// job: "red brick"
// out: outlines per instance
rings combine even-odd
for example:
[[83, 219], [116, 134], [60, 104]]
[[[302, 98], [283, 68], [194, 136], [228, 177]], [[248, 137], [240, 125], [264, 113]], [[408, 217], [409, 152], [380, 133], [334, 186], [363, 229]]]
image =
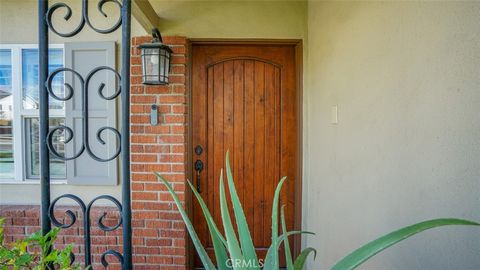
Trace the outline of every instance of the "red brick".
[[166, 145], [145, 145], [145, 153], [169, 153], [170, 151], [170, 146]]
[[39, 219], [35, 218], [14, 218], [12, 224], [13, 225], [27, 226], [28, 225], [39, 225]]
[[185, 133], [185, 126], [173, 126], [171, 127], [172, 133], [177, 134], [181, 134]]
[[185, 156], [183, 155], [161, 155], [159, 161], [162, 162], [180, 163], [186, 162], [185, 161]]
[[131, 75], [142, 75], [142, 70], [141, 66], [131, 66]]
[[174, 64], [186, 64], [186, 57], [183, 55], [172, 55], [171, 59], [171, 63]]
[[135, 200], [157, 200], [158, 198], [158, 197], [157, 193], [153, 192], [147, 192], [143, 191], [141, 192], [137, 192], [133, 191], [132, 194], [132, 199]]
[[168, 190], [165, 186], [164, 184], [159, 182], [160, 183], [145, 183], [145, 190], [148, 191], [166, 191]]
[[156, 97], [151, 95], [132, 95], [131, 100], [131, 102], [135, 104], [142, 103], [155, 103], [156, 101]]
[[155, 143], [156, 141], [156, 136], [150, 135], [132, 135], [131, 138], [131, 142], [134, 143]]
[[[170, 256], [147, 256], [147, 263], [154, 264], [172, 264], [173, 262], [173, 258]], [[162, 269], [166, 269], [167, 268], [161, 267]], [[159, 250], [158, 254], [161, 254]]]
[[171, 46], [171, 48], [174, 54], [185, 54], [186, 52], [186, 47], [184, 46]]
[[[159, 195], [159, 199], [162, 201], [172, 201], [173, 203], [173, 199], [171, 194], [169, 193], [160, 193]], [[177, 192], [176, 192], [179, 199], [182, 201], [184, 200], [184, 194]]]
[[157, 219], [159, 216], [160, 215], [156, 212], [152, 211], [133, 211], [132, 214], [132, 218], [137, 219]]
[[[139, 36], [141, 37], [136, 37], [132, 38], [133, 42], [132, 40], [132, 45], [140, 45], [144, 43], [150, 43], [152, 41], [152, 37], [150, 36]], [[163, 37], [163, 39], [167, 38], [168, 37]]]
[[171, 92], [178, 94], [184, 94], [186, 93], [186, 89], [185, 85], [173, 85], [173, 91]]
[[165, 94], [170, 92], [170, 90], [168, 86], [162, 85], [147, 85], [149, 86], [145, 86], [145, 93], [150, 94]]
[[149, 154], [132, 154], [131, 157], [131, 161], [134, 162], [156, 162], [157, 160], [157, 155]]
[[133, 85], [137, 85], [142, 83], [142, 76], [131, 76], [130, 79], [130, 83]]
[[186, 43], [186, 39], [185, 37], [175, 36], [165, 36], [164, 38], [163, 36], [163, 41], [165, 44], [172, 45], [185, 45]]
[[170, 70], [170, 74], [179, 74], [184, 75], [185, 73], [185, 65], [176, 65], [172, 66]]
[[[134, 191], [143, 191], [144, 189], [144, 184], [142, 183], [132, 183], [131, 185], [131, 189]], [[135, 203], [137, 202], [132, 202]]]
[[185, 103], [186, 100], [184, 95], [167, 95], [163, 96], [160, 96], [159, 102], [163, 104], [168, 103], [178, 104], [182, 104]]
[[144, 169], [145, 171], [154, 172], [170, 172], [171, 170], [171, 165], [169, 164], [145, 164]]
[[185, 248], [181, 247], [175, 247], [177, 248], [171, 247], [167, 247], [169, 248], [160, 248], [160, 250], [161, 254], [166, 255], [184, 255], [185, 253]]
[[5, 227], [4, 230], [5, 235], [24, 235], [25, 233], [25, 227]]
[[25, 212], [25, 217], [36, 218], [40, 218], [40, 209], [36, 207], [28, 209], [25, 209], [24, 214]]
[[[132, 169], [133, 172], [131, 177], [132, 181], [147, 182], [157, 181], [157, 177], [152, 173], [134, 173], [139, 171], [137, 171]], [[143, 171], [143, 167], [142, 165], [142, 169]]]
[[185, 123], [185, 116], [183, 115], [165, 115], [164, 120], [165, 118], [165, 123]]
[[156, 125], [158, 126], [146, 126], [145, 129], [145, 133], [154, 134], [166, 134], [170, 133], [170, 126], [160, 125]]
[[157, 140], [161, 143], [181, 143], [185, 142], [185, 136], [183, 135], [160, 135], [158, 139], [160, 140]]
[[150, 117], [146, 115], [132, 115], [130, 118], [131, 123], [134, 124], [145, 124], [150, 123]]
[[131, 59], [131, 65], [141, 65], [141, 61], [142, 61], [140, 56], [132, 56]]
[[131, 152], [134, 153], [143, 153], [144, 151], [144, 146], [140, 145], [131, 145]]
[[144, 105], [138, 105], [134, 104], [136, 105], [131, 105], [130, 109], [131, 113], [144, 113], [146, 112], [145, 107]]
[[173, 146], [172, 147], [172, 153], [184, 153], [185, 151], [185, 146], [183, 145], [175, 145]]
[[132, 46], [131, 49], [131, 53], [133, 56], [140, 55], [141, 53], [141, 49], [137, 46]]
[[150, 237], [158, 237], [158, 231], [155, 229], [136, 229], [133, 235], [137, 236]]
[[183, 164], [172, 164], [172, 172], [184, 172], [185, 170], [185, 165]]
[[186, 77], [182, 75], [179, 75], [181, 76], [171, 74], [169, 77], [169, 83], [174, 84], [174, 83], [185, 84], [186, 80]]
[[[172, 205], [171, 203], [159, 202], [144, 202], [143, 210], [172, 210]], [[147, 182], [146, 184], [148, 184]]]
[[[145, 127], [143, 126], [133, 126], [133, 124], [130, 128], [132, 134], [141, 134], [145, 132]], [[132, 152], [136, 152], [134, 151], [131, 149]], [[143, 149], [142, 147], [142, 151], [143, 153]]]
[[146, 246], [172, 246], [172, 239], [158, 238], [154, 238], [156, 239], [146, 239]]

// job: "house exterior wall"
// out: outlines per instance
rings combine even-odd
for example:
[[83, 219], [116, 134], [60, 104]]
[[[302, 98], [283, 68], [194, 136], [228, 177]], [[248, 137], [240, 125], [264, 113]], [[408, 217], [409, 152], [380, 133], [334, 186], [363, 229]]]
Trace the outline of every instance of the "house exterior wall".
[[[142, 84], [140, 51], [136, 46], [152, 40], [150, 36], [132, 38], [131, 69], [131, 153], [132, 229], [133, 261], [136, 269], [186, 269], [187, 253], [185, 228], [171, 196], [153, 173], [157, 172], [169, 180], [182, 201], [185, 199], [185, 181], [187, 109], [186, 79], [187, 41], [185, 37], [163, 37], [164, 43], [170, 45], [173, 51], [171, 63], [170, 82], [168, 86], [146, 86]], [[5, 233], [7, 242], [14, 241], [39, 230], [39, 205], [0, 205], [0, 217], [5, 217]], [[115, 222], [119, 216], [113, 207], [96, 207], [92, 215], [92, 244], [93, 266], [101, 268], [100, 259], [102, 253], [111, 248], [121, 251], [121, 229], [105, 233], [96, 227], [95, 222], [105, 210], [108, 214], [107, 222]], [[56, 245], [60, 247], [70, 243], [74, 243], [78, 262], [82, 261], [83, 240], [82, 215], [77, 207], [60, 206], [54, 215], [59, 219], [63, 218], [65, 210], [74, 209], [80, 219], [70, 228], [62, 231]], [[158, 105], [159, 124], [155, 126], [150, 125], [150, 108], [153, 103]]]
[[[309, 45], [307, 70], [308, 81], [304, 93], [308, 112], [304, 124], [307, 132], [304, 191], [304, 229], [316, 232], [316, 236], [305, 237], [303, 245], [317, 247], [319, 260], [309, 264], [309, 269], [328, 269], [339, 259], [363, 244], [397, 228], [432, 218], [453, 217], [480, 220], [479, 202], [480, 182], [480, 116], [479, 112], [480, 96], [480, 51], [480, 2], [362, 2], [310, 1], [308, 9]], [[457, 226], [437, 229], [420, 234], [378, 255], [358, 269], [439, 269], [480, 269], [480, 232], [478, 228]], [[338, 125], [331, 124], [331, 108], [338, 104]]]
[[[307, 1], [248, 1], [244, 3], [236, 1], [164, 1], [150, 0], [151, 4], [158, 10], [161, 20], [158, 28], [164, 36], [183, 36], [189, 38], [236, 38], [273, 39], [302, 39], [306, 41], [307, 32], [306, 23]], [[0, 0], [0, 43], [37, 43], [37, 0]], [[0, 184], [0, 204], [27, 204], [31, 205], [36, 204], [40, 201], [40, 193], [37, 184]], [[53, 198], [65, 193], [74, 193], [88, 201], [101, 194], [111, 194], [119, 198], [121, 193], [120, 185], [112, 187], [100, 186], [53, 184], [51, 188]], [[98, 34], [86, 26], [79, 34], [71, 38], [63, 39], [50, 32], [50, 43], [101, 41], [114, 41], [121, 44], [121, 31], [106, 35]], [[110, 17], [104, 18], [96, 9], [97, 0], [90, 0], [90, 14], [93, 22], [98, 28], [110, 26], [117, 18], [118, 12], [113, 4], [105, 4], [105, 11]], [[81, 11], [81, 1], [74, 0], [49, 1], [50, 5], [59, 2], [66, 2], [72, 9], [72, 17], [66, 24], [63, 18], [64, 12], [61, 8], [54, 17], [54, 24], [71, 30], [79, 18]], [[148, 35], [136, 20], [132, 18], [132, 37]], [[16, 195], [17, 190], [22, 190], [24, 196], [20, 197]], [[121, 66], [119, 54], [117, 56], [117, 66]], [[18, 26], [25, 26], [20, 31]]]
[[[142, 84], [142, 77], [140, 51], [137, 46], [143, 43], [152, 41], [150, 36], [133, 38], [132, 46], [131, 67], [131, 157], [132, 203], [132, 219], [138, 223], [133, 229], [134, 258], [136, 267], [147, 269], [185, 269], [187, 252], [186, 243], [187, 236], [183, 222], [170, 194], [153, 173], [158, 172], [170, 182], [181, 200], [185, 200], [186, 169], [187, 119], [187, 96], [186, 85], [187, 41], [185, 37], [163, 37], [164, 43], [170, 45], [173, 51], [171, 62], [171, 69], [168, 86], [150, 85], [146, 86]], [[153, 127], [150, 123], [150, 113], [152, 104], [158, 105], [159, 124]]]
[[[36, 44], [38, 39], [38, 19], [37, 0], [0, 0], [0, 44]], [[13, 182], [11, 183], [0, 183], [0, 205], [37, 205], [40, 201], [39, 184], [29, 182], [17, 183]], [[109, 194], [120, 199], [121, 193], [121, 186], [105, 186], [71, 185], [53, 183], [51, 187], [52, 199], [66, 193], [72, 193], [78, 195], [86, 201], [89, 201], [97, 196], [104, 194]], [[113, 33], [105, 35], [96, 33], [86, 25], [83, 30], [77, 35], [69, 39], [62, 38], [51, 32], [49, 35], [49, 42], [53, 44], [60, 44], [66, 42], [80, 42], [115, 41], [117, 44], [117, 52], [116, 63], [119, 68], [121, 65], [120, 58], [121, 31], [118, 30]], [[62, 1], [72, 7], [72, 17], [66, 24], [63, 18], [63, 9], [56, 11], [57, 15], [53, 17], [53, 24], [63, 30], [73, 29], [79, 21], [81, 12], [81, 1], [75, 0]], [[97, 1], [91, 1], [90, 5], [92, 10], [89, 13], [92, 18], [92, 22], [96, 27], [106, 28], [110, 26], [115, 22], [119, 15], [118, 11], [114, 6], [109, 4], [105, 5], [105, 11], [110, 17], [104, 18], [96, 9]], [[132, 36], [142, 36], [147, 34], [141, 27], [135, 19], [132, 19]], [[50, 5], [60, 1], [49, 1]], [[22, 192], [22, 196], [18, 196], [18, 192]], [[120, 117], [121, 111], [116, 115]]]
[[[151, 1], [153, 5], [165, 5], [161, 15], [163, 19], [159, 27], [166, 43], [171, 45], [175, 53], [172, 64], [172, 80], [169, 86], [142, 86], [140, 77], [141, 71], [139, 53], [135, 46], [151, 39], [136, 21], [132, 18], [131, 98], [131, 147], [133, 238], [135, 269], [186, 269], [187, 249], [185, 228], [169, 194], [153, 175], [156, 170], [172, 182], [181, 199], [184, 200], [185, 178], [187, 115], [186, 77], [187, 49], [185, 35], [189, 38], [271, 38], [306, 39], [306, 1], [248, 1], [245, 5], [220, 1]], [[0, 216], [7, 217], [6, 234], [9, 242], [38, 230], [40, 193], [38, 183], [10, 183], [0, 185]], [[0, 5], [0, 43], [37, 43], [37, 0], [1, 0]], [[67, 193], [75, 194], [87, 201], [101, 194], [110, 194], [120, 199], [120, 186], [99, 186], [51, 184], [52, 198]], [[86, 26], [79, 35], [69, 39], [62, 39], [50, 33], [50, 43], [102, 41], [115, 41], [120, 45], [120, 31], [107, 35], [99, 35]], [[113, 235], [104, 235], [99, 231], [94, 231], [95, 240], [93, 252], [95, 266], [99, 266], [99, 256], [106, 246], [115, 248], [121, 245], [121, 231], [115, 231]], [[78, 252], [82, 249], [82, 239], [79, 219], [72, 228], [61, 232], [60, 244], [74, 243]], [[91, 1], [93, 23], [99, 22], [98, 27], [108, 26], [116, 17], [115, 9], [106, 5], [109, 16], [106, 21], [95, 9], [97, 1]], [[78, 22], [81, 7], [78, 0], [67, 0], [66, 3], [72, 7], [72, 18], [66, 24], [60, 15], [54, 19], [55, 24], [69, 26]], [[150, 126], [149, 113], [152, 103], [159, 105], [159, 126]], [[113, 222], [116, 216], [114, 209], [102, 208], [97, 211], [107, 209]], [[32, 26], [23, 28], [20, 32], [18, 25]], [[56, 215], [62, 217], [63, 213], [61, 208]], [[119, 54], [116, 65], [121, 66]], [[77, 260], [81, 261], [82, 257], [78, 255]]]
[[306, 39], [307, 31], [306, 25], [307, 17], [307, 0], [256, 0], [236, 1], [214, 0], [198, 0], [166, 1], [150, 0], [152, 5], [160, 17], [159, 27], [164, 35], [178, 35], [190, 38], [249, 38], [272, 39]]

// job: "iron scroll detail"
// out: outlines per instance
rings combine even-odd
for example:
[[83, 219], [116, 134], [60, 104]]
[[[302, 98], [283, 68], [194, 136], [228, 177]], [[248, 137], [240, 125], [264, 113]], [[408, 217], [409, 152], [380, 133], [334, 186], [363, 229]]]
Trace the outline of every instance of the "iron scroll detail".
[[[90, 157], [99, 162], [107, 162], [116, 158], [121, 153], [121, 147], [120, 143], [121, 137], [120, 132], [116, 129], [108, 126], [100, 127], [96, 132], [96, 139], [100, 144], [105, 145], [106, 141], [101, 137], [107, 130], [114, 134], [117, 146], [113, 154], [106, 158], [99, 157], [92, 150], [89, 139], [89, 84], [94, 75], [103, 70], [111, 72], [114, 74], [118, 85], [120, 85], [121, 79], [120, 74], [112, 68], [106, 66], [102, 66], [94, 69], [88, 73], [85, 79], [75, 70], [68, 68], [59, 68], [55, 70], [47, 77], [46, 88], [50, 96], [55, 99], [61, 101], [67, 101], [72, 99], [74, 95], [74, 88], [68, 83], [64, 83], [65, 89], [65, 93], [64, 97], [58, 96], [54, 91], [52, 86], [55, 76], [62, 72], [71, 72], [80, 82], [80, 87], [82, 91], [81, 99], [82, 113], [82, 142], [77, 151], [71, 156], [66, 156], [59, 153], [54, 146], [54, 136], [56, 132], [65, 131], [65, 139], [64, 144], [71, 142], [75, 135], [72, 129], [65, 125], [59, 125], [51, 128], [47, 135], [47, 146], [51, 154], [57, 158], [63, 160], [72, 160], [78, 158], [86, 151]], [[104, 94], [105, 83], [101, 83], [97, 91], [98, 96], [102, 99], [108, 101], [113, 100], [121, 94], [121, 85], [115, 89], [114, 93], [108, 96]]]
[[[111, 33], [116, 30], [121, 26], [122, 22], [122, 18], [121, 13], [114, 25], [109, 28], [105, 29], [100, 29], [96, 27], [91, 23], [89, 15], [88, 4], [88, 0], [82, 0], [82, 13], [80, 21], [74, 30], [70, 32], [61, 32], [54, 27], [53, 20], [53, 16], [56, 11], [60, 9], [66, 9], [66, 12], [63, 18], [67, 23], [72, 16], [72, 8], [64, 3], [57, 3], [52, 5], [48, 10], [46, 14], [46, 22], [48, 26], [53, 32], [62, 37], [71, 37], [76, 35], [83, 29], [86, 24], [95, 31], [102, 34], [106, 34]], [[108, 16], [104, 10], [104, 5], [107, 3], [113, 3], [117, 6], [118, 10], [122, 10], [122, 4], [117, 0], [100, 0], [97, 5], [97, 9], [106, 19]]]
[[[94, 227], [105, 232], [120, 230], [122, 239], [121, 250], [108, 249], [101, 254], [100, 263], [106, 268], [114, 259], [120, 263], [123, 270], [132, 270], [131, 192], [130, 187], [130, 82], [131, 0], [97, 0], [96, 11], [90, 10], [108, 19], [110, 24], [104, 28], [100, 28], [93, 20], [94, 16], [88, 11], [92, 0], [81, 0], [81, 8], [60, 2], [49, 5], [48, 0], [38, 0], [38, 52], [39, 126], [39, 164], [41, 203], [41, 216], [42, 234], [47, 234], [51, 229], [52, 225], [64, 229], [72, 227], [77, 223], [83, 224], [84, 251], [85, 267], [92, 266], [92, 257], [90, 228]], [[109, 195], [102, 195], [95, 198], [87, 204], [78, 196], [71, 194], [64, 194], [51, 201], [51, 184], [50, 161], [52, 156], [65, 161], [74, 160], [86, 152], [96, 162], [107, 162], [118, 158], [120, 162], [121, 201]], [[119, 71], [107, 66], [96, 67], [84, 76], [75, 70], [67, 67], [57, 69], [49, 74], [49, 30], [61, 37], [67, 38], [75, 36], [84, 29], [86, 25], [99, 34], [109, 34], [121, 28], [121, 67]], [[95, 114], [89, 120], [89, 95], [99, 95], [100, 100], [113, 102], [118, 98], [121, 102], [121, 129], [109, 126], [97, 127], [93, 130]], [[75, 125], [68, 123], [50, 127], [49, 99], [66, 102], [75, 99], [81, 104], [81, 122], [77, 131]], [[91, 209], [100, 200], [110, 202], [120, 214], [115, 220], [107, 219], [106, 211], [92, 221], [95, 212]], [[106, 94], [106, 83], [100, 83], [97, 89], [93, 90], [93, 79], [100, 72], [105, 72], [115, 77], [116, 86]], [[71, 75], [77, 84], [64, 83], [64, 94], [59, 94], [53, 88], [54, 78], [62, 73]], [[71, 152], [66, 155], [58, 148], [58, 142], [53, 142], [59, 132], [64, 132], [63, 145], [76, 141], [75, 152]], [[95, 154], [93, 140], [102, 145], [114, 143], [117, 145], [107, 151], [106, 157]], [[59, 208], [60, 202], [65, 200], [73, 201], [74, 207], [70, 206]], [[73, 13], [78, 9], [77, 23], [72, 22]], [[67, 30], [64, 26], [69, 23], [73, 25]], [[63, 218], [57, 212], [63, 210]], [[56, 211], [59, 218], [54, 216]], [[72, 262], [75, 257], [72, 253]]]
[[[89, 267], [92, 263], [91, 244], [91, 236], [90, 232], [92, 226], [91, 222], [92, 218], [91, 213], [92, 208], [95, 203], [100, 200], [105, 200], [109, 201], [115, 205], [117, 211], [120, 215], [115, 225], [108, 225], [104, 224], [104, 220], [107, 215], [106, 211], [97, 219], [96, 224], [99, 229], [105, 232], [117, 230], [122, 225], [123, 221], [121, 214], [122, 212], [122, 205], [117, 199], [109, 195], [102, 195], [95, 198], [87, 205], [79, 197], [72, 194], [65, 194], [56, 198], [50, 205], [48, 214], [51, 221], [55, 226], [64, 229], [72, 227], [76, 223], [79, 218], [78, 214], [81, 214], [83, 221], [83, 234], [85, 250], [85, 259], [84, 264]], [[56, 204], [62, 199], [69, 199], [75, 202], [79, 209], [80, 213], [76, 213], [70, 207], [65, 210], [63, 221], [60, 221], [55, 215]], [[108, 255], [113, 255], [123, 265], [123, 255], [117, 251], [110, 249], [102, 253], [101, 258], [101, 262], [103, 266], [107, 267], [109, 263], [107, 262], [106, 257]], [[72, 253], [72, 262], [75, 257]]]

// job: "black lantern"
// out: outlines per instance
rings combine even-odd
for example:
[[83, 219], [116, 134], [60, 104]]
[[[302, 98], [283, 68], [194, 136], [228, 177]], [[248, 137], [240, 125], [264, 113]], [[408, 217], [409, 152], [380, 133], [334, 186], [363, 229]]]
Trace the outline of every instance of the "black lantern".
[[153, 29], [152, 32], [153, 39], [151, 43], [145, 43], [140, 45], [142, 61], [142, 68], [143, 84], [154, 85], [164, 85], [168, 84], [168, 78], [170, 66], [170, 59], [172, 51], [170, 47], [162, 43], [162, 38], [158, 29]]

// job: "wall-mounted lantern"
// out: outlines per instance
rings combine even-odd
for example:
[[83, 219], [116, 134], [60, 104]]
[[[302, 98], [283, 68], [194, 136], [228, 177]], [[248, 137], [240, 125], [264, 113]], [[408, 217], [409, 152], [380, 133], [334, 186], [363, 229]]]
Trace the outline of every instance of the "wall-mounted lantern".
[[153, 39], [151, 43], [145, 43], [140, 45], [142, 61], [142, 70], [143, 84], [152, 85], [164, 85], [168, 84], [168, 78], [170, 66], [170, 59], [172, 51], [170, 47], [162, 43], [162, 38], [160, 33], [157, 29], [153, 29], [152, 32]]

